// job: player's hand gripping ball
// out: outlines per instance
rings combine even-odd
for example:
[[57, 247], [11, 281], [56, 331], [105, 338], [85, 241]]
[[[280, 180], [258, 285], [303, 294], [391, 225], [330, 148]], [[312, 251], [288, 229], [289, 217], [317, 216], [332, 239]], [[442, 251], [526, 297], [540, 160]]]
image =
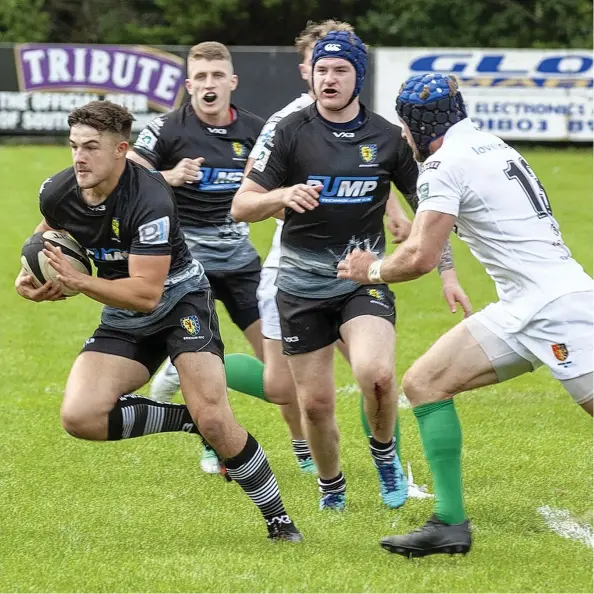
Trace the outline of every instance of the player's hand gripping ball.
[[57, 253], [56, 255], [64, 269], [74, 270], [77, 274], [92, 275], [91, 263], [84, 250], [74, 239], [63, 233], [55, 231], [37, 232], [27, 239], [22, 249], [21, 256], [21, 263], [24, 270], [31, 276], [33, 284], [37, 287], [41, 287], [49, 281], [62, 282], [62, 295], [66, 297], [75, 295], [80, 292], [59, 278], [60, 273], [50, 262], [46, 248], [48, 243], [61, 251], [62, 259]]

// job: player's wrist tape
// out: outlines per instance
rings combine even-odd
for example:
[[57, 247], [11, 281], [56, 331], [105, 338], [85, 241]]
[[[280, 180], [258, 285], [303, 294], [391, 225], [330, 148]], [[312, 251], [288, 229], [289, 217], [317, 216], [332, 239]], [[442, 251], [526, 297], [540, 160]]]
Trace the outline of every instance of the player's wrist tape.
[[383, 283], [386, 282], [382, 279], [380, 271], [383, 261], [382, 259], [374, 261], [369, 267], [368, 270], [368, 280], [373, 283]]

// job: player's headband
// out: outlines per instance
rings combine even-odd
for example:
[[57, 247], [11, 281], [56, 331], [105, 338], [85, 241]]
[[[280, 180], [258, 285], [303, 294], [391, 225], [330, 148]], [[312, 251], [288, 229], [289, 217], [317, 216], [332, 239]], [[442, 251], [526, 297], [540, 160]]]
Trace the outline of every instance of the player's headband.
[[330, 31], [325, 37], [318, 40], [315, 45], [312, 55], [312, 78], [313, 76], [313, 68], [318, 60], [325, 58], [341, 58], [347, 60], [354, 66], [356, 73], [356, 82], [355, 87], [351, 101], [359, 95], [363, 86], [367, 68], [367, 49], [359, 37], [354, 32], [340, 31]]
[[445, 75], [433, 73], [410, 76], [402, 86], [396, 101], [396, 110], [400, 119], [407, 124], [420, 154], [425, 160], [429, 155], [429, 143], [444, 135], [452, 125], [467, 117], [466, 109], [456, 79], [453, 75]]

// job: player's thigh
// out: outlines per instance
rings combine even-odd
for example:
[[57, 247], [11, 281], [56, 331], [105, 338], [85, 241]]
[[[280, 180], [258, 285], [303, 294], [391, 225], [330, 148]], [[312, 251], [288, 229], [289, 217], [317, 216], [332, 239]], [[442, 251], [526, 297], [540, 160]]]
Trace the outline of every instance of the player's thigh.
[[394, 368], [395, 354], [395, 331], [394, 327], [396, 314], [393, 294], [386, 285], [373, 285], [359, 288], [349, 296], [342, 307], [341, 318], [340, 334], [347, 347], [349, 360], [355, 376], [368, 375], [370, 370], [376, 370], [376, 374], [393, 376], [395, 372]]
[[150, 378], [149, 369], [134, 356], [134, 349], [127, 350], [125, 344], [114, 339], [104, 339], [96, 338], [94, 345], [97, 350], [85, 350], [77, 358], [72, 367], [66, 384], [64, 398], [62, 405], [62, 418], [67, 422], [75, 423], [85, 418], [107, 415], [120, 396], [133, 392], [143, 386]]
[[263, 342], [264, 364], [264, 385], [267, 398], [276, 404], [282, 405], [292, 403], [296, 396], [295, 386], [289, 365], [288, 358], [283, 352], [282, 343], [280, 339], [276, 340], [265, 338]]
[[311, 353], [333, 344], [339, 337], [338, 331], [340, 310], [343, 301], [342, 297], [309, 299], [287, 293], [279, 289], [276, 298], [279, 314], [284, 353], [291, 356]]
[[185, 295], [168, 315], [168, 326], [164, 334], [165, 343], [169, 355], [179, 374], [182, 394], [193, 416], [201, 407], [214, 405], [226, 401], [226, 386], [223, 362], [224, 348], [220, 335], [218, 319], [210, 288]]
[[333, 366], [334, 346], [330, 344], [318, 350], [302, 354], [292, 355], [288, 357], [289, 366], [294, 380], [298, 398], [302, 411], [309, 420], [323, 419], [333, 415], [335, 410], [335, 392]]
[[594, 364], [594, 327], [593, 296], [591, 291], [566, 295], [557, 299], [543, 308], [518, 335], [518, 339], [521, 344], [550, 369], [553, 376], [561, 382], [576, 402], [581, 405], [592, 400], [592, 386], [591, 381]]
[[458, 324], [437, 340], [411, 367], [404, 375], [402, 384], [403, 390], [413, 405], [439, 401], [451, 397], [459, 393], [500, 382], [534, 370], [534, 361], [525, 357], [530, 357], [512, 337], [508, 335], [491, 320], [487, 320], [481, 311]]

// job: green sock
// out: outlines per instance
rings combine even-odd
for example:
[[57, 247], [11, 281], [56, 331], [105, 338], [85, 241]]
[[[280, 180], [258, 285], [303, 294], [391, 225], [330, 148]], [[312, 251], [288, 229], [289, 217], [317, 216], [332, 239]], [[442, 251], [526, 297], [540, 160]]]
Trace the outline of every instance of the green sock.
[[429, 464], [434, 481], [436, 500], [434, 513], [441, 520], [449, 524], [457, 524], [463, 522], [465, 518], [462, 489], [461, 459], [462, 439], [460, 423], [452, 399], [414, 407], [413, 411], [417, 419], [426, 458]]
[[[364, 408], [364, 397], [365, 396], [361, 395], [360, 400], [360, 420], [365, 434], [369, 439], [372, 435], [372, 434]], [[398, 414], [396, 421], [394, 432], [395, 444], [396, 452], [400, 460], [400, 437], [399, 418]]]
[[261, 361], [254, 357], [243, 353], [233, 353], [235, 354], [225, 355], [225, 369], [227, 386], [232, 389], [263, 400], [268, 401], [265, 394], [263, 377], [264, 365]]

